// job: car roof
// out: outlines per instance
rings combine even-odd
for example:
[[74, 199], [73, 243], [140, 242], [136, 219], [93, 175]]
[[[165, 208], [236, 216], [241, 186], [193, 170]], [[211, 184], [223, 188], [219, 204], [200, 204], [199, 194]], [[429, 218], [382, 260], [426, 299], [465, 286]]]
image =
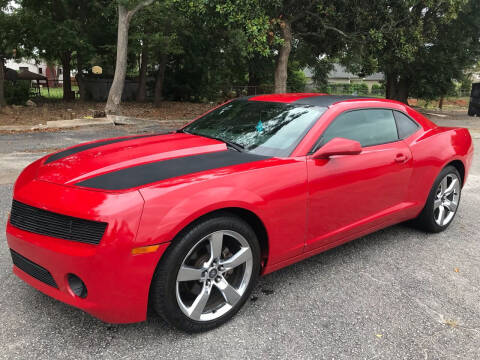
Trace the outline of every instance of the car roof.
[[332, 95], [317, 93], [285, 93], [281, 94], [275, 94], [257, 95], [239, 98], [241, 99], [252, 101], [278, 102], [317, 106], [324, 107], [328, 107], [336, 103], [337, 103], [349, 100], [381, 100], [385, 101], [385, 99], [370, 97], [351, 95]]

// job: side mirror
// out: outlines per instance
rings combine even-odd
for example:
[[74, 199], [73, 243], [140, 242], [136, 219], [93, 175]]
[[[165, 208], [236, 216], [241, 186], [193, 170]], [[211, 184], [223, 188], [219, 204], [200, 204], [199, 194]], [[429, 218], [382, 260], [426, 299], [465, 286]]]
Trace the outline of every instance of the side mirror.
[[328, 142], [315, 152], [312, 156], [313, 159], [326, 159], [332, 156], [337, 155], [356, 155], [361, 153], [362, 149], [361, 144], [357, 141], [352, 140], [343, 138], [334, 138]]

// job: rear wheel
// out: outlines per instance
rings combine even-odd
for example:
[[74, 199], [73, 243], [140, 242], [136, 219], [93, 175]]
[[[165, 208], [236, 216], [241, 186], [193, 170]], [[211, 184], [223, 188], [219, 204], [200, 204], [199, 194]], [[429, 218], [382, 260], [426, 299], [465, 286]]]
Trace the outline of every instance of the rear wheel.
[[468, 115], [474, 117], [472, 116], [479, 115], [479, 113], [472, 104], [470, 104], [468, 110]]
[[462, 182], [461, 177], [457, 169], [452, 166], [446, 166], [441, 172], [434, 183], [429, 195], [426, 205], [416, 221], [420, 228], [426, 231], [433, 232], [440, 232], [446, 229], [452, 222], [456, 214], [460, 202]]
[[156, 312], [172, 325], [187, 332], [197, 332], [204, 331], [217, 327], [229, 320], [242, 306], [248, 298], [258, 277], [260, 266], [260, 251], [255, 233], [245, 221], [232, 215], [225, 215], [204, 220], [191, 227], [175, 241], [163, 256], [152, 282], [151, 301]]

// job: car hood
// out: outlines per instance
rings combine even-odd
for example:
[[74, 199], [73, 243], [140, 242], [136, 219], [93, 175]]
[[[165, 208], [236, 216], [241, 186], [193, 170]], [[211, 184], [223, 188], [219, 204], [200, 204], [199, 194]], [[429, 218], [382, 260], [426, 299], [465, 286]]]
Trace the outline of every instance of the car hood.
[[226, 146], [223, 142], [203, 137], [182, 133], [172, 133], [156, 135], [145, 135], [108, 139], [82, 144], [63, 150], [45, 157], [37, 171], [36, 179], [59, 184], [78, 184], [88, 179], [109, 173], [114, 173], [129, 168], [133, 168], [143, 164], [154, 163], [170, 159], [186, 157], [214, 152], [226, 151]]

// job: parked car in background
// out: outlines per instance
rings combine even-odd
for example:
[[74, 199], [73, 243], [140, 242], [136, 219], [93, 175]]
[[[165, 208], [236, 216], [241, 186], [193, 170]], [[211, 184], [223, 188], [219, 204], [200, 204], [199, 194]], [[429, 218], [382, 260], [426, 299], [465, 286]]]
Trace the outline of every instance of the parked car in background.
[[469, 106], [468, 111], [468, 115], [471, 116], [480, 116], [480, 83], [474, 83], [473, 85], [472, 83], [472, 88]]
[[258, 277], [272, 272], [346, 242], [394, 224], [413, 219], [421, 229], [434, 233], [445, 230], [454, 219], [473, 156], [472, 140], [467, 129], [455, 127], [439, 127], [403, 103], [382, 99], [314, 94], [275, 94], [241, 98], [218, 107], [176, 132], [115, 138], [78, 145], [41, 158], [27, 167], [15, 183], [11, 213], [7, 225], [7, 237], [16, 275], [45, 294], [81, 309], [107, 322], [124, 323], [144, 321], [149, 305], [171, 325], [188, 332], [205, 331], [221, 325], [234, 316], [248, 299]]

